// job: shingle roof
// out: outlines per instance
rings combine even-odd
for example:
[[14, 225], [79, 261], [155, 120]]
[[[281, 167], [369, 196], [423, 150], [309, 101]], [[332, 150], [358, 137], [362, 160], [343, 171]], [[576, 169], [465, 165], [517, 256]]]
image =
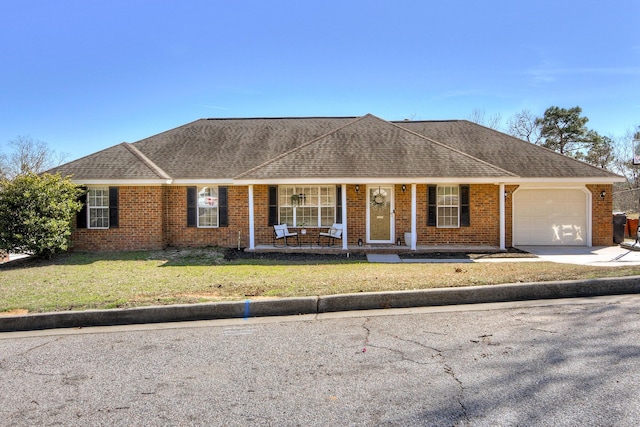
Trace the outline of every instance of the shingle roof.
[[506, 170], [523, 177], [532, 178], [552, 177], [557, 178], [618, 177], [605, 170], [571, 158], [561, 154], [471, 122], [463, 120], [458, 121], [437, 121], [395, 122], [400, 126], [428, 137]]
[[154, 161], [157, 165], [175, 178], [186, 179], [191, 178], [230, 179], [281, 154], [331, 131], [353, 120], [355, 118], [285, 118], [259, 119], [203, 119], [132, 144], [141, 152]]
[[131, 144], [122, 143], [58, 167], [50, 171], [73, 176], [76, 181], [93, 180], [157, 180], [180, 179], [257, 180], [313, 178], [323, 179], [340, 178], [428, 178], [432, 177], [471, 178], [593, 178], [616, 181], [618, 176], [543, 148], [467, 121], [418, 121], [388, 122], [371, 115], [361, 117], [216, 119], [201, 119]]
[[59, 173], [64, 176], [71, 175], [76, 179], [86, 180], [97, 179], [150, 180], [165, 179], [169, 178], [167, 174], [155, 167], [153, 163], [141, 156], [128, 143], [122, 143], [52, 169], [47, 172], [54, 173]]
[[502, 177], [515, 175], [492, 165], [434, 141], [425, 138], [415, 133], [371, 115], [366, 115], [344, 126], [294, 149], [260, 166], [237, 177], [245, 179], [327, 178], [344, 177], [354, 178], [395, 177]]

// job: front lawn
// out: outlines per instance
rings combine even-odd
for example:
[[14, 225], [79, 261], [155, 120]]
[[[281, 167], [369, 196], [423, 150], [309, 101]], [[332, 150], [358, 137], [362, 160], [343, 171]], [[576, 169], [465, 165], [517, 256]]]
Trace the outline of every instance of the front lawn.
[[308, 257], [302, 260], [290, 259], [224, 259], [224, 253], [211, 249], [91, 254], [77, 253], [64, 254], [49, 260], [23, 260], [0, 265], [0, 313], [42, 312], [108, 308], [277, 297], [288, 297], [393, 290], [403, 290], [557, 280], [581, 279], [601, 277], [640, 275], [640, 267], [593, 267], [542, 262], [529, 263], [381, 264], [371, 264], [359, 257]]

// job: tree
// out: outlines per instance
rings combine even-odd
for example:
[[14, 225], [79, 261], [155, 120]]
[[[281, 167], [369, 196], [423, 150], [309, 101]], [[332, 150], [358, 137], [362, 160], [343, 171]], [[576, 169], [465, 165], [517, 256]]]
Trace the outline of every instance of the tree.
[[525, 109], [517, 113], [516, 113], [508, 120], [507, 125], [508, 126], [507, 133], [515, 137], [529, 142], [535, 144], [540, 144], [541, 140], [540, 131], [540, 126], [536, 123], [537, 117], [527, 109]]
[[49, 148], [46, 142], [34, 139], [28, 136], [18, 136], [15, 140], [9, 141], [9, 146], [12, 150], [7, 154], [0, 154], [0, 178], [12, 179], [21, 174], [30, 173], [41, 173], [62, 163], [66, 157], [66, 154], [59, 154]]
[[581, 159], [593, 165], [604, 169], [611, 170], [615, 159], [614, 152], [614, 141], [609, 137], [600, 135], [595, 131], [589, 131], [585, 139], [590, 145], [589, 150]]
[[78, 200], [83, 191], [68, 178], [63, 178], [59, 175], [44, 174], [40, 175], [30, 172], [17, 175], [12, 181], [5, 178], [0, 180], [0, 251], [26, 253], [42, 257], [50, 257], [55, 253], [68, 250], [70, 245], [71, 225], [74, 214], [80, 210], [83, 204]]
[[586, 125], [588, 118], [580, 116], [582, 109], [577, 106], [570, 109], [565, 109], [553, 106], [546, 110], [543, 117], [536, 119], [535, 123], [540, 126], [540, 134], [544, 141], [542, 145], [548, 148], [559, 152], [562, 154], [575, 156], [584, 146], [588, 142], [585, 138], [587, 131]]
[[472, 112], [469, 117], [469, 121], [482, 125], [495, 130], [499, 130], [501, 126], [502, 116], [499, 112], [487, 117], [485, 111], [480, 109], [475, 108]]

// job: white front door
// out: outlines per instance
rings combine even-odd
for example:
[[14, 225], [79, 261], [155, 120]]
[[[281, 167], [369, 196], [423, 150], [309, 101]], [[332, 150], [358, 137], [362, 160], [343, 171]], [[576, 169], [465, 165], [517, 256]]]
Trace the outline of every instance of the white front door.
[[394, 243], [394, 206], [393, 193], [394, 187], [390, 185], [383, 185], [379, 186], [369, 186], [367, 190], [367, 243]]

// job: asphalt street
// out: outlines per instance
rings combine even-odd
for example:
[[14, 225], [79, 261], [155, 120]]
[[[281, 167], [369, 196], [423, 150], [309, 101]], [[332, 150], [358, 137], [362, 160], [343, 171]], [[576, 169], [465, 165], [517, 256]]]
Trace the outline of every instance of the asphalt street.
[[0, 341], [0, 424], [4, 426], [49, 425], [204, 425], [237, 426], [435, 425], [464, 426], [600, 425], [633, 426], [640, 417], [640, 295], [623, 296], [400, 309], [261, 318], [1, 333]]

